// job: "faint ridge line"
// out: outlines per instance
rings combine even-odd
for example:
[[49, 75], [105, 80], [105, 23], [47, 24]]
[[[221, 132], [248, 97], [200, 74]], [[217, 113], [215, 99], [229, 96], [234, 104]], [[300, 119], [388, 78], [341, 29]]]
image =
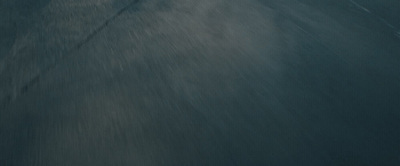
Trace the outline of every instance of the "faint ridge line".
[[64, 54], [62, 53], [60, 57], [47, 67], [42, 70], [36, 75], [34, 76], [22, 86], [21, 87], [17, 87], [18, 89], [16, 93], [11, 92], [4, 96], [0, 100], [0, 109], [5, 108], [12, 103], [15, 99], [24, 94], [33, 86], [39, 83], [40, 81], [41, 75], [45, 74], [46, 73], [55, 68], [60, 61], [66, 58], [75, 51], [80, 49], [83, 46], [90, 41], [100, 32], [119, 16], [126, 11], [131, 7], [138, 3], [141, 0], [133, 0], [108, 18], [102, 23], [88, 34], [86, 37], [81, 40]]
[[[113, 15], [105, 20], [101, 25], [96, 28], [90, 33], [82, 40], [70, 50], [70, 52], [72, 52], [77, 49], [79, 49], [85, 44], [91, 40], [95, 36], [106, 27], [107, 27], [110, 22], [114, 20], [119, 16], [130, 8], [130, 7], [139, 2], [139, 0], [133, 0], [125, 6], [119, 10]], [[69, 54], [71, 53], [66, 53]]]
[[349, 0], [350, 3], [354, 5], [358, 8], [365, 12], [366, 12], [371, 15], [375, 17], [381, 22], [390, 28], [394, 31], [394, 35], [399, 38], [400, 38], [400, 29], [396, 27], [390, 23], [385, 19], [378, 15], [370, 11], [370, 10], [363, 6], [353, 0]]
[[371, 11], [358, 3], [353, 0], [349, 0], [350, 2], [351, 3], [357, 7], [365, 11], [366, 12], [371, 13]]

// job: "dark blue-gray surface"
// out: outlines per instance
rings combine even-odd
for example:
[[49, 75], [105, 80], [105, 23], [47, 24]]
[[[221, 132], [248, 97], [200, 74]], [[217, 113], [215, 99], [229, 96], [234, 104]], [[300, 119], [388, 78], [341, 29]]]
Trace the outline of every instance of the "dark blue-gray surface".
[[0, 0], [0, 166], [61, 165], [69, 166], [150, 165], [326, 165], [348, 166], [361, 165], [400, 165], [400, 2], [396, 0], [207, 0], [199, 1], [187, 0]]

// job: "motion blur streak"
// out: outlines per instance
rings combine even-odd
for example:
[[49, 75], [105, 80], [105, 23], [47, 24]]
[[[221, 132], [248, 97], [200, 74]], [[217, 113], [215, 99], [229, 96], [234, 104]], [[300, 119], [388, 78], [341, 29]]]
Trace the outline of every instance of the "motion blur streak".
[[396, 0], [141, 0], [0, 0], [0, 166], [67, 166], [196, 165], [257, 166], [261, 165], [278, 166], [286, 165], [323, 166], [353, 166], [400, 165], [400, 2]]

